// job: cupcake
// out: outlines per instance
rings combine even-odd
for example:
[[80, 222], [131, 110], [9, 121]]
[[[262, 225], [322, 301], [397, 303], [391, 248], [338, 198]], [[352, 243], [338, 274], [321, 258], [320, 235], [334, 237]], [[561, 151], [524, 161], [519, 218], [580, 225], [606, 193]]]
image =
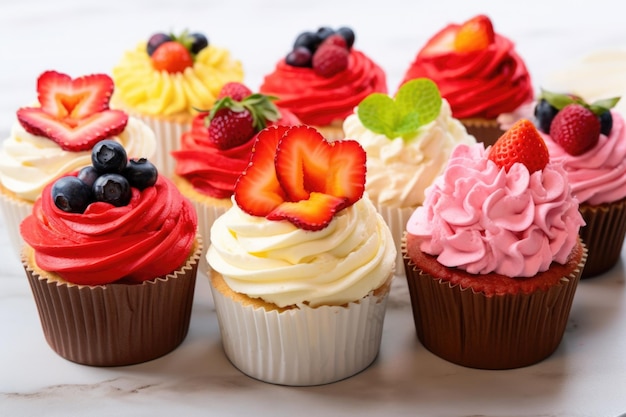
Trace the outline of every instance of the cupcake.
[[394, 272], [396, 253], [390, 231], [364, 192], [365, 174], [365, 153], [357, 142], [348, 140], [328, 142], [313, 128], [306, 126], [273, 126], [260, 132], [248, 167], [236, 184], [232, 207], [214, 222], [207, 258], [211, 268], [210, 281], [225, 352], [234, 366], [251, 377], [270, 383], [299, 386], [324, 384], [350, 377], [369, 366], [378, 355], [389, 289]]
[[588, 258], [582, 277], [584, 278], [596, 276], [611, 269], [620, 258], [626, 231], [626, 129], [623, 116], [612, 108], [618, 103], [619, 97], [595, 101], [589, 104], [579, 97], [571, 94], [559, 94], [543, 91], [536, 108], [536, 123], [548, 148], [550, 157], [554, 162], [562, 164], [572, 188], [572, 193], [580, 201], [580, 209], [586, 224], [579, 232], [588, 249]]
[[523, 118], [486, 151], [483, 144], [456, 146], [444, 172], [427, 191], [426, 199], [409, 220], [403, 251], [417, 335], [424, 346], [439, 357], [462, 366], [487, 369], [506, 369], [528, 366], [547, 358], [556, 350], [563, 336], [578, 281], [586, 259], [586, 251], [578, 236], [579, 227], [584, 223], [568, 183], [566, 173], [560, 164], [548, 160], [548, 151], [541, 137], [529, 120]]
[[342, 27], [337, 30], [327, 27], [321, 27], [315, 32], [307, 31], [298, 35], [290, 52], [278, 62], [273, 72], [265, 76], [260, 89], [261, 93], [278, 97], [277, 105], [294, 113], [303, 123], [314, 127], [327, 138], [332, 140], [344, 137], [342, 126], [344, 120], [365, 97], [374, 92], [387, 93], [386, 76], [383, 69], [362, 52], [354, 48], [355, 36], [353, 30], [347, 27]]
[[[199, 230], [205, 242], [210, 241], [210, 229], [214, 220], [232, 206], [231, 198], [237, 179], [247, 166], [257, 133], [269, 124], [299, 125], [299, 120], [287, 110], [277, 108], [267, 96], [259, 94], [252, 94], [251, 90], [241, 83], [227, 83], [222, 89], [211, 112], [200, 113], [194, 117], [191, 130], [183, 133], [179, 150], [171, 151], [176, 164], [173, 180], [177, 187], [193, 204], [198, 214]], [[200, 263], [201, 272], [207, 270], [206, 259], [202, 257]]]
[[16, 254], [20, 253], [23, 242], [19, 232], [19, 224], [32, 210], [34, 201], [40, 196], [46, 184], [60, 176], [91, 164], [91, 147], [102, 139], [111, 139], [120, 143], [131, 157], [153, 157], [156, 147], [155, 135], [146, 124], [122, 111], [109, 109], [109, 101], [114, 89], [112, 78], [104, 74], [92, 74], [73, 79], [69, 76], [55, 71], [45, 71], [37, 79], [37, 100], [32, 106], [20, 108], [16, 113], [16, 120], [11, 129], [10, 135], [0, 144], [0, 207], [12, 246]]
[[22, 260], [35, 300], [46, 340], [53, 350], [65, 359], [82, 364], [97, 366], [116, 366], [140, 363], [159, 357], [175, 349], [184, 339], [188, 330], [198, 262], [202, 248], [202, 241], [197, 235], [197, 219], [193, 207], [177, 190], [171, 181], [158, 174], [155, 167], [144, 158], [128, 160], [124, 149], [115, 142], [107, 140], [98, 143], [93, 149], [93, 165], [60, 178], [46, 186], [41, 197], [35, 202], [32, 213], [19, 226], [26, 243], [22, 253]]
[[438, 85], [442, 95], [450, 104], [453, 116], [461, 120], [468, 132], [487, 145], [491, 145], [504, 133], [498, 122], [498, 117], [516, 110], [534, 99], [530, 75], [522, 59], [516, 51], [512, 41], [494, 31], [491, 20], [486, 15], [479, 15], [461, 24], [450, 24], [433, 36], [419, 52], [405, 73], [402, 84], [414, 78], [426, 77], [432, 79]]
[[[366, 151], [367, 157], [366, 192], [392, 231], [398, 254], [397, 264], [402, 265], [401, 243], [408, 219], [418, 205], [423, 203], [426, 189], [443, 170], [454, 147], [458, 144], [472, 144], [476, 142], [473, 136], [467, 134], [465, 127], [456, 119], [452, 117], [450, 107], [446, 100], [442, 99], [436, 85], [431, 80], [422, 78], [409, 81], [401, 87], [393, 98], [381, 93], [373, 93], [361, 102], [355, 112], [346, 119], [343, 128], [347, 138], [357, 140]], [[389, 119], [396, 123], [387, 123]], [[403, 273], [401, 269], [395, 272]]]
[[162, 175], [170, 176], [174, 171], [174, 163], [169, 152], [178, 148], [181, 133], [190, 130], [193, 118], [200, 110], [212, 108], [218, 94], [224, 84], [231, 81], [243, 81], [243, 70], [240, 61], [234, 59], [228, 50], [211, 44], [202, 33], [189, 33], [185, 31], [179, 36], [161, 33], [154, 33], [147, 42], [141, 42], [132, 50], [126, 51], [119, 62], [112, 68], [112, 75], [117, 89], [112, 99], [112, 105], [123, 110], [147, 123], [155, 132], [158, 144], [155, 164]]

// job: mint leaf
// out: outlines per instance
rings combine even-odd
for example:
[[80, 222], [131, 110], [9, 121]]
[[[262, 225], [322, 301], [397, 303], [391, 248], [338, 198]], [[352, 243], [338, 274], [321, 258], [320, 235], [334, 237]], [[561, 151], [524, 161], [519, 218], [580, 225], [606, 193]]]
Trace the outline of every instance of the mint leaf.
[[594, 114], [599, 115], [605, 112], [614, 107], [619, 101], [621, 97], [612, 97], [612, 98], [597, 100], [590, 104], [589, 107]]
[[566, 106], [573, 103], [583, 104], [580, 100], [576, 100], [573, 96], [565, 94], [555, 93], [542, 89], [541, 92], [540, 99], [542, 98], [546, 100], [550, 104], [559, 110], [561, 110]]
[[378, 93], [373, 93], [368, 96], [359, 103], [357, 110], [357, 114], [362, 124], [368, 129], [376, 133], [382, 134], [390, 138], [394, 138], [393, 134], [396, 122], [396, 112], [394, 100], [386, 94]]
[[410, 81], [401, 86], [395, 96], [396, 106], [400, 113], [399, 120], [404, 120], [406, 115], [410, 113], [417, 113], [419, 116], [419, 124], [414, 131], [421, 126], [429, 123], [436, 119], [440, 112], [442, 101], [440, 93], [437, 86], [432, 80], [425, 78], [418, 78]]
[[421, 114], [415, 111], [413, 111], [405, 114], [396, 120], [393, 137], [398, 137], [408, 135], [416, 132], [423, 123], [421, 123]]

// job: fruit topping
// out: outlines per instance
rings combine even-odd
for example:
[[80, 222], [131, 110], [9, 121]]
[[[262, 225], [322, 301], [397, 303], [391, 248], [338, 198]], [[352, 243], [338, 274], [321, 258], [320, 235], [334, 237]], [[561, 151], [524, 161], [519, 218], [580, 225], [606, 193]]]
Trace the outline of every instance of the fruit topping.
[[126, 150], [118, 143], [110, 140], [103, 140], [95, 145], [92, 150], [92, 160], [94, 165], [82, 168], [76, 175], [63, 176], [55, 181], [51, 190], [51, 196], [57, 208], [70, 213], [84, 213], [91, 203], [102, 202], [118, 206], [128, 205], [132, 197], [131, 187], [141, 190], [156, 184], [158, 174], [155, 166], [145, 158], [126, 160]]
[[488, 155], [488, 159], [494, 162], [498, 167], [503, 168], [508, 172], [514, 163], [521, 163], [527, 168], [530, 173], [543, 169], [547, 164], [549, 160], [549, 155], [547, 147], [541, 136], [534, 125], [528, 119], [521, 119], [502, 135], [491, 148]]
[[609, 135], [612, 129], [613, 123], [613, 118], [611, 113], [610, 110], [605, 111], [599, 115], [601, 126], [601, 134], [603, 134], [607, 137]]
[[438, 87], [432, 80], [425, 78], [420, 78], [409, 81], [400, 87], [394, 98], [382, 93], [372, 93], [358, 104], [357, 114], [362, 124], [368, 129], [376, 133], [382, 134], [391, 139], [410, 136], [416, 132], [422, 126], [435, 120], [440, 112], [442, 100]]
[[27, 132], [51, 139], [63, 149], [69, 151], [84, 151], [92, 148], [94, 144], [101, 140], [121, 133], [125, 128], [129, 117], [122, 111], [109, 109], [109, 101], [113, 91], [113, 80], [105, 74], [97, 74], [80, 77], [73, 80], [67, 75], [53, 71], [46, 71], [39, 76], [37, 83], [38, 96], [40, 107], [22, 107], [17, 112], [17, 119]]
[[218, 100], [226, 97], [230, 97], [236, 101], [241, 101], [253, 93], [248, 87], [241, 83], [235, 82], [229, 82], [223, 85], [217, 97]]
[[258, 93], [248, 95], [242, 98], [238, 98], [250, 90], [242, 84], [232, 83], [224, 86], [220, 94], [221, 98], [217, 100], [205, 119], [205, 124], [208, 128], [209, 140], [222, 150], [230, 149], [248, 141], [258, 132], [267, 126], [267, 121], [277, 121], [280, 117], [280, 113], [272, 100], [275, 98]]
[[209, 41], [205, 35], [197, 32], [189, 34], [186, 30], [178, 36], [173, 34], [157, 33], [153, 34], [149, 39], [146, 47], [147, 53], [151, 58], [152, 64], [155, 69], [159, 71], [166, 71], [170, 73], [175, 73], [182, 72], [187, 68], [193, 66], [194, 58], [198, 53], [209, 45]]
[[454, 49], [457, 51], [462, 53], [478, 51], [485, 49], [495, 41], [495, 34], [491, 20], [486, 15], [478, 15], [462, 24], [458, 30], [454, 39]]
[[589, 109], [579, 104], [573, 103], [566, 106], [556, 114], [550, 126], [550, 137], [557, 143], [568, 153], [572, 155], [579, 155], [595, 146], [599, 138], [601, 128], [600, 119]]
[[335, 213], [357, 202], [363, 196], [365, 180], [365, 152], [357, 141], [347, 140], [329, 142], [314, 128], [306, 126], [271, 126], [259, 132], [252, 153], [249, 165], [239, 178], [235, 186], [235, 199], [239, 207], [248, 214], [265, 217], [269, 220], [286, 220], [304, 230], [321, 230], [330, 223]]
[[348, 27], [342, 27], [335, 31], [335, 30], [329, 27], [320, 27], [316, 32], [308, 31], [300, 33], [294, 43], [292, 49], [285, 57], [285, 62], [290, 66], [313, 68], [318, 75], [325, 77], [331, 77], [347, 68], [349, 53], [355, 41], [355, 35], [352, 29]]

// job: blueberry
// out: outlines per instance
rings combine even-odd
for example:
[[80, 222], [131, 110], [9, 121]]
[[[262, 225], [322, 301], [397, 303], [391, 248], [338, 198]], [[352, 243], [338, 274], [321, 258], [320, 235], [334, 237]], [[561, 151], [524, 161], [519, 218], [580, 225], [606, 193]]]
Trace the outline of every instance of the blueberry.
[[95, 145], [92, 150], [92, 163], [95, 169], [100, 173], [121, 173], [126, 166], [128, 158], [125, 150], [121, 144], [112, 140], [102, 140]]
[[152, 163], [145, 158], [138, 159], [130, 159], [126, 167], [123, 172], [123, 176], [127, 179], [130, 185], [141, 190], [154, 185], [156, 183], [158, 174], [157, 169]]
[[342, 27], [337, 30], [337, 33], [345, 39], [347, 46], [348, 49], [351, 49], [355, 41], [355, 34], [354, 32], [351, 28], [347, 27]]
[[537, 128], [548, 135], [552, 121], [558, 112], [558, 109], [552, 105], [544, 99], [541, 99], [537, 104], [534, 111], [534, 114], [537, 121]]
[[173, 40], [171, 36], [164, 33], [155, 33], [149, 38], [146, 49], [149, 56], [151, 56], [158, 47], [165, 42]]
[[96, 179], [100, 174], [93, 166], [86, 166], [79, 171], [77, 177], [84, 183], [91, 188]]
[[118, 207], [127, 205], [130, 201], [132, 194], [130, 185], [127, 179], [122, 175], [114, 173], [105, 173], [98, 177], [94, 183], [93, 188], [93, 193], [96, 200], [99, 201], [109, 203]]
[[601, 133], [607, 136], [609, 135], [612, 129], [613, 123], [613, 119], [610, 111], [608, 110], [604, 112], [599, 116], [601, 124]]
[[66, 176], [60, 178], [54, 182], [51, 191], [52, 198], [56, 206], [63, 211], [71, 213], [83, 213], [87, 207], [92, 201], [92, 192], [90, 187], [76, 177], [72, 176]]
[[208, 46], [208, 40], [206, 36], [204, 34], [200, 33], [193, 33], [188, 36], [192, 39], [191, 47], [190, 45], [190, 51], [194, 54], [196, 54], [200, 52], [200, 51]]
[[302, 46], [299, 46], [287, 54], [285, 59], [287, 64], [292, 66], [299, 67], [312, 67], [312, 53], [306, 48]]
[[299, 47], [303, 47], [307, 49], [312, 53], [314, 53], [321, 42], [321, 41], [317, 34], [309, 31], [300, 34], [296, 39], [293, 45], [294, 50]]
[[335, 32], [332, 28], [323, 26], [319, 28], [316, 34], [320, 41], [321, 42], [322, 42], [327, 38], [332, 35], [336, 33]]

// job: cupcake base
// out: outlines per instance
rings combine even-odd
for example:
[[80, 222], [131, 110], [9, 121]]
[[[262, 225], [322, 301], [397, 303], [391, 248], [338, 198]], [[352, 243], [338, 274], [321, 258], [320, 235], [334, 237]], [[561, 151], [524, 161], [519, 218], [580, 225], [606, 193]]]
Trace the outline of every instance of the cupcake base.
[[11, 246], [16, 256], [19, 258], [24, 242], [19, 231], [20, 224], [27, 216], [31, 214], [32, 210], [34, 204], [20, 198], [7, 189], [0, 185], [0, 208]]
[[586, 264], [582, 274], [583, 279], [599, 275], [611, 269], [620, 259], [622, 248], [626, 234], [626, 198], [616, 202], [594, 206], [584, 203], [580, 204], [579, 209], [586, 224], [580, 231], [580, 236], [587, 246], [589, 252]]
[[343, 120], [338, 120], [328, 125], [320, 126], [312, 126], [319, 132], [329, 141], [340, 140], [345, 138], [345, 134], [343, 128]]
[[[549, 279], [556, 277], [558, 282], [545, 289], [538, 288], [530, 292], [520, 288], [518, 293], [512, 293], [510, 289], [506, 293], [489, 295], [439, 278], [423, 271], [442, 268], [433, 256], [420, 254], [418, 267], [414, 261], [416, 247], [410, 247], [411, 257], [405, 255], [405, 264], [417, 336], [424, 346], [433, 353], [446, 360], [467, 367], [485, 369], [507, 369], [523, 367], [537, 363], [551, 355], [561, 342], [565, 329], [576, 289], [586, 258], [586, 248], [580, 243], [572, 253], [571, 260], [564, 266], [557, 264], [543, 274], [550, 275]], [[509, 278], [511, 286], [515, 285], [515, 278]], [[455, 271], [448, 268], [452, 275]]]
[[360, 300], [341, 306], [322, 306], [313, 308], [303, 305], [282, 309], [274, 305], [233, 292], [226, 284], [220, 274], [212, 272], [210, 281], [225, 353], [233, 365], [248, 376], [269, 383], [293, 386], [308, 386], [332, 383], [352, 376], [364, 370], [375, 360], [379, 351], [391, 277], [385, 284]]
[[137, 284], [116, 283], [98, 286], [75, 285], [59, 279], [55, 274], [40, 270], [35, 263], [33, 249], [26, 245], [23, 251], [22, 260], [38, 310], [45, 337], [51, 348], [63, 358], [81, 364], [95, 366], [118, 366], [135, 364], [155, 359], [172, 351], [184, 340], [188, 331], [195, 285], [198, 260], [202, 250], [202, 241], [199, 237], [192, 253], [181, 268], [167, 275]]
[[478, 118], [469, 118], [460, 120], [466, 129], [468, 133], [475, 137], [478, 142], [484, 143], [485, 147], [493, 145], [504, 132], [500, 127], [498, 122], [495, 118], [494, 120]]

